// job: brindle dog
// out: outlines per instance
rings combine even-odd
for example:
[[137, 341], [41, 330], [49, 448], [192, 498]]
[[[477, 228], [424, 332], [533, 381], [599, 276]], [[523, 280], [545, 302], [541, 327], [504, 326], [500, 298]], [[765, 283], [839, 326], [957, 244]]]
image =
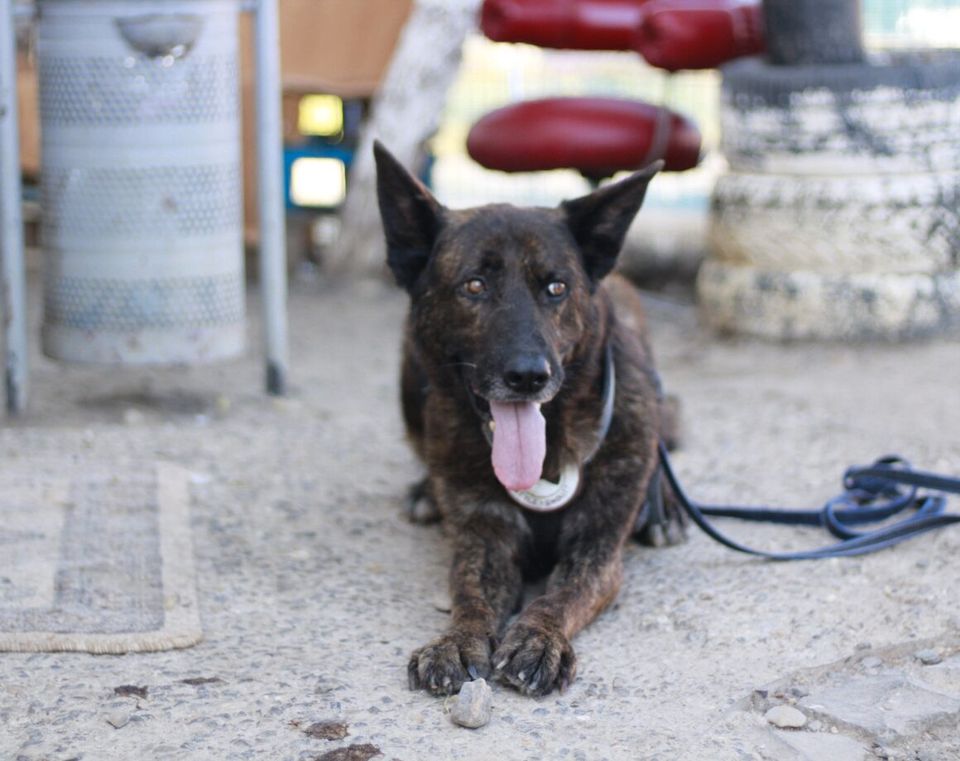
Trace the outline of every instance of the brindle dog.
[[[452, 620], [445, 634], [413, 653], [408, 668], [410, 687], [441, 695], [457, 692], [466, 679], [491, 675], [527, 694], [542, 695], [567, 686], [575, 676], [576, 659], [569, 640], [614, 600], [622, 580], [622, 548], [635, 528], [657, 460], [657, 444], [663, 423], [658, 386], [637, 295], [627, 281], [611, 274], [628, 228], [660, 163], [555, 209], [493, 205], [464, 210], [446, 209], [378, 143], [375, 147], [379, 203], [387, 243], [389, 268], [411, 297], [402, 368], [402, 405], [409, 438], [429, 472], [418, 493], [436, 505], [453, 539]], [[570, 503], [547, 512], [523, 506], [514, 495], [565, 480], [576, 487]], [[504, 632], [508, 619], [519, 607], [524, 579], [550, 571], [545, 593], [530, 603]], [[606, 435], [601, 431], [610, 352], [614, 376], [613, 412]], [[670, 540], [679, 540], [678, 514], [671, 511]]]

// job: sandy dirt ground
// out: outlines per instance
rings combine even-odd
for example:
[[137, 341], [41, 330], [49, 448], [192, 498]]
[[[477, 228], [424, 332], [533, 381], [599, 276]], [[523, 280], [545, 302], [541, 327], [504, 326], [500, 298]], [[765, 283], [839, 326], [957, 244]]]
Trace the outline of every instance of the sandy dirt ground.
[[[735, 554], [693, 530], [686, 545], [662, 550], [630, 547], [624, 587], [616, 604], [573, 642], [579, 657], [579, 678], [566, 693], [532, 700], [495, 685], [492, 720], [478, 731], [456, 727], [443, 700], [407, 691], [405, 669], [409, 652], [437, 635], [447, 623], [442, 604], [450, 553], [441, 528], [412, 526], [403, 516], [403, 493], [420, 472], [403, 439], [396, 393], [398, 342], [405, 296], [378, 282], [335, 287], [298, 282], [291, 292], [292, 393], [280, 401], [262, 396], [255, 302], [251, 303], [251, 351], [246, 359], [221, 366], [157, 371], [64, 366], [34, 357], [32, 410], [20, 421], [0, 425], [0, 458], [50, 457], [102, 465], [119, 456], [178, 462], [194, 472], [192, 520], [204, 641], [192, 649], [146, 655], [0, 654], [0, 759], [191, 759], [366, 759], [512, 759], [707, 759], [904, 759], [928, 761], [960, 758], [960, 585], [956, 584], [960, 528], [950, 528], [870, 557], [776, 565]], [[651, 298], [655, 345], [665, 385], [682, 399], [686, 439], [674, 462], [690, 492], [705, 501], [775, 502], [798, 506], [816, 505], [838, 490], [843, 468], [895, 450], [925, 468], [960, 474], [960, 343], [943, 341], [897, 346], [785, 346], [716, 338], [700, 331], [691, 307]], [[825, 541], [812, 530], [729, 525], [730, 532], [760, 547], [795, 548]], [[766, 715], [780, 704], [801, 712], [802, 728], [777, 729]], [[147, 687], [146, 697], [116, 695], [121, 684]]]

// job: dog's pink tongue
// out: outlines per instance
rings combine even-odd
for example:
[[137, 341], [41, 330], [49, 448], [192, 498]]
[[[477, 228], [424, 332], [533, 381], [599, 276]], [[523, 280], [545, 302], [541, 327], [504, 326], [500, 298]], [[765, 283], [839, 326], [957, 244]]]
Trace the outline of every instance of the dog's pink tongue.
[[540, 479], [546, 450], [545, 421], [536, 404], [530, 402], [508, 403], [489, 401], [490, 407], [495, 424], [492, 449], [492, 462], [497, 479], [508, 489], [516, 491], [529, 489]]

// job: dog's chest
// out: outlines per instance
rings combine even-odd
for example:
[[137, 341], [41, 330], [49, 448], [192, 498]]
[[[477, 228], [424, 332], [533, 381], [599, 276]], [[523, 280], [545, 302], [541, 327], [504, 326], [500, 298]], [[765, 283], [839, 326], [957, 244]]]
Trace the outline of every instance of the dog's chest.
[[524, 575], [530, 578], [538, 578], [550, 572], [555, 564], [558, 556], [558, 548], [566, 510], [544, 513], [522, 510], [523, 517], [529, 530], [529, 539], [525, 548], [523, 560]]

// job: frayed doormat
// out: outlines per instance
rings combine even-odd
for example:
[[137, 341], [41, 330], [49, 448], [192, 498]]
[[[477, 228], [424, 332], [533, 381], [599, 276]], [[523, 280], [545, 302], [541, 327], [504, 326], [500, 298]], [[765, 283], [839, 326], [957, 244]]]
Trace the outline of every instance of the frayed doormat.
[[125, 465], [64, 470], [61, 464], [8, 461], [0, 472], [0, 651], [71, 651], [110, 654], [153, 651], [187, 647], [201, 641], [189, 516], [190, 472], [173, 464]]

